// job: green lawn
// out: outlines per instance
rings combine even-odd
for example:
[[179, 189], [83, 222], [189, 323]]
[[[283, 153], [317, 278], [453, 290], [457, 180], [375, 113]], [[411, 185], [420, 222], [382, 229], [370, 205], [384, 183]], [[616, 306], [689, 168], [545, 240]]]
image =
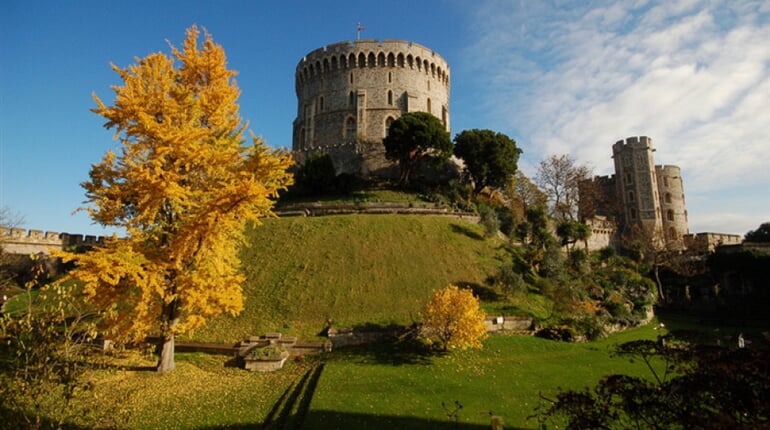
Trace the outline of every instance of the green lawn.
[[225, 316], [212, 319], [207, 326], [193, 334], [192, 339], [233, 343], [248, 336], [277, 331], [307, 339], [316, 336], [330, 319], [335, 326], [342, 327], [370, 324], [412, 324], [434, 290], [452, 283], [483, 286], [485, 279], [496, 272], [501, 263], [501, 241], [497, 239], [483, 239], [481, 226], [451, 217], [433, 216], [342, 215], [321, 217], [267, 219], [264, 224], [248, 232], [248, 245], [242, 252], [243, 269], [247, 278], [244, 288], [245, 310], [237, 317]]
[[181, 428], [210, 428], [395, 429], [455, 428], [442, 406], [442, 402], [453, 407], [456, 400], [462, 404], [458, 419], [462, 429], [488, 429], [490, 412], [505, 418], [506, 428], [535, 428], [537, 423], [527, 418], [538, 404], [538, 394], [554, 395], [558, 387], [577, 388], [595, 383], [603, 375], [617, 372], [646, 375], [642, 364], [632, 364], [623, 359], [608, 357], [608, 347], [612, 344], [638, 338], [653, 338], [657, 334], [650, 325], [612, 336], [600, 342], [580, 344], [561, 343], [532, 337], [491, 336], [482, 350], [452, 352], [444, 355], [427, 354], [419, 349], [381, 345], [340, 349], [322, 357], [307, 357], [301, 362], [289, 361], [282, 371], [267, 374], [253, 373], [227, 365], [228, 357], [199, 354], [177, 354], [177, 370], [161, 376], [152, 371], [153, 357], [131, 354], [113, 360], [115, 367], [94, 371], [88, 376], [95, 382], [97, 398], [79, 403], [79, 409], [103, 412], [95, 424], [104, 428], [110, 425], [131, 429]]
[[458, 414], [462, 428], [488, 428], [490, 413], [504, 417], [506, 428], [536, 428], [537, 422], [528, 418], [539, 403], [539, 392], [552, 397], [559, 387], [570, 389], [591, 385], [604, 375], [612, 373], [643, 375], [648, 373], [642, 364], [631, 364], [628, 360], [609, 357], [608, 347], [618, 342], [640, 338], [654, 338], [657, 334], [650, 325], [613, 336], [601, 342], [578, 344], [560, 343], [532, 337], [493, 336], [486, 341], [484, 350], [456, 352], [442, 356], [428, 356], [384, 348], [354, 348], [334, 353], [324, 369], [303, 428], [313, 429], [360, 428], [453, 428], [439, 423], [450, 421], [442, 404], [453, 405], [458, 400], [463, 407]]

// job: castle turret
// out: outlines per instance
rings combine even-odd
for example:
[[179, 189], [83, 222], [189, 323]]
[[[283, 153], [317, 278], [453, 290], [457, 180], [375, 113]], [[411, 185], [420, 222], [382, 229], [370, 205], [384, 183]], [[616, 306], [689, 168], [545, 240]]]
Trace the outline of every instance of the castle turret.
[[617, 142], [612, 146], [616, 177], [616, 185], [621, 205], [624, 229], [631, 229], [635, 226], [640, 226], [650, 232], [660, 233], [662, 228], [661, 213], [658, 196], [658, 187], [653, 159], [652, 139], [645, 136], [631, 137]]
[[429, 112], [441, 120], [448, 132], [450, 128], [449, 109], [450, 76], [448, 63], [435, 52], [419, 44], [398, 40], [357, 40], [333, 44], [310, 52], [297, 64], [295, 85], [298, 102], [297, 116], [293, 126], [293, 150], [299, 157], [316, 152], [330, 154], [338, 172], [365, 174], [392, 167], [385, 159], [382, 142], [392, 122], [406, 112], [420, 111]]
[[661, 166], [656, 166], [655, 169], [658, 185], [658, 192], [662, 217], [661, 218], [663, 231], [668, 243], [676, 243], [680, 247], [684, 247], [683, 236], [689, 234], [689, 230], [682, 177], [679, 166], [666, 165]]

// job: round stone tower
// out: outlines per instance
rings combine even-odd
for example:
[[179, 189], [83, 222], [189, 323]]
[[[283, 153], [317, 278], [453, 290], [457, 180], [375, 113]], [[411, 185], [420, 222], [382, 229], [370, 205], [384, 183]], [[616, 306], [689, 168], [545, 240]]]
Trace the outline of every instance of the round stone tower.
[[293, 150], [300, 162], [308, 155], [316, 153], [331, 155], [338, 173], [369, 174], [390, 174], [393, 165], [385, 159], [382, 141], [387, 134], [390, 124], [403, 113], [417, 111], [429, 112], [441, 120], [449, 132], [450, 128], [449, 102], [450, 84], [449, 66], [443, 58], [430, 49], [418, 44], [400, 40], [357, 40], [350, 42], [341, 42], [316, 49], [305, 56], [296, 66], [295, 85], [298, 102], [297, 116], [293, 124]]
[[668, 242], [682, 242], [683, 236], [689, 234], [689, 231], [683, 184], [680, 167], [671, 165], [656, 165], [656, 172], [661, 213], [662, 224], [662, 228]]

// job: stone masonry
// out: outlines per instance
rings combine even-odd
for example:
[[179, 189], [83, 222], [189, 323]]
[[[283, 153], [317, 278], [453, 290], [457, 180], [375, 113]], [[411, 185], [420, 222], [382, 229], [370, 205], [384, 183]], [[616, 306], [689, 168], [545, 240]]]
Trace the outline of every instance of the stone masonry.
[[449, 132], [450, 128], [449, 100], [450, 86], [449, 66], [443, 58], [425, 46], [401, 40], [358, 40], [350, 42], [340, 42], [317, 49], [306, 55], [296, 66], [295, 85], [298, 102], [297, 116], [293, 124], [293, 151], [301, 163], [309, 153], [330, 154], [338, 173], [349, 173], [363, 176], [392, 173], [393, 165], [385, 159], [382, 141], [387, 134], [390, 124], [404, 113], [417, 111], [428, 112], [440, 119]]

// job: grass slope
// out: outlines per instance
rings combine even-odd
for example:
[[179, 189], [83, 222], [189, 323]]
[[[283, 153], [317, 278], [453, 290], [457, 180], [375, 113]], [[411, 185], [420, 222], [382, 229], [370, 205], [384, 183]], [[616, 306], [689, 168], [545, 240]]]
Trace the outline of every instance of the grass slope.
[[237, 317], [223, 316], [211, 320], [207, 326], [191, 336], [199, 340], [229, 342], [270, 331], [278, 331], [307, 339], [317, 335], [331, 319], [335, 326], [352, 326], [370, 324], [412, 323], [433, 290], [451, 283], [482, 285], [485, 278], [495, 272], [500, 264], [500, 242], [495, 239], [483, 239], [481, 226], [452, 217], [398, 215], [342, 215], [322, 217], [267, 219], [264, 224], [248, 232], [248, 246], [243, 250], [242, 261], [247, 280], [244, 287], [245, 310]]

